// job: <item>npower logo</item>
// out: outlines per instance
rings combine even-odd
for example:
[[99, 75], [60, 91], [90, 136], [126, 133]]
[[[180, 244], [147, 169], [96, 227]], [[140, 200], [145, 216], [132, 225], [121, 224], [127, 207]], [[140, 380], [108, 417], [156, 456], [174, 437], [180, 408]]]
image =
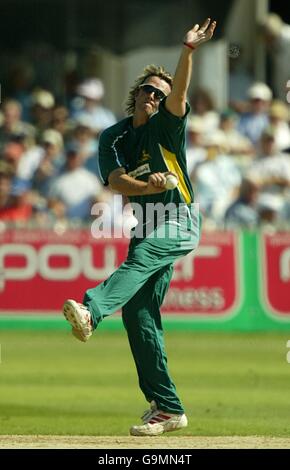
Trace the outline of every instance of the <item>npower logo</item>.
[[[103, 260], [101, 268], [93, 265], [93, 249], [89, 246], [78, 247], [74, 245], [64, 244], [52, 244], [43, 246], [38, 249], [28, 244], [5, 244], [0, 249], [0, 270], [4, 276], [5, 280], [28, 280], [33, 278], [38, 274], [46, 280], [72, 280], [77, 278], [83, 273], [88, 279], [95, 280], [100, 280], [105, 278], [113, 272], [116, 266], [116, 249], [112, 246], [106, 246], [103, 251]], [[6, 267], [6, 260], [9, 258], [22, 257], [25, 261], [25, 265], [20, 267]], [[68, 262], [66, 267], [52, 265], [51, 260], [58, 257], [66, 257]]]
[[[38, 274], [45, 280], [62, 281], [75, 280], [81, 275], [85, 276], [88, 280], [100, 281], [105, 279], [112, 274], [119, 264], [118, 257], [118, 247], [113, 245], [107, 244], [98, 246], [98, 254], [100, 266], [95, 266], [95, 253], [96, 247], [85, 245], [80, 247], [70, 244], [49, 244], [38, 248], [28, 244], [22, 244], [8, 243], [0, 246], [0, 289], [3, 290], [5, 281], [13, 280], [18, 281], [31, 280]], [[208, 245], [199, 247], [198, 252], [193, 252], [176, 263], [173, 280], [178, 281], [189, 281], [193, 279], [195, 275], [195, 259], [200, 258], [214, 259], [219, 258], [221, 249], [217, 246], [212, 246]], [[22, 259], [22, 265], [15, 267], [9, 266], [9, 260]], [[62, 257], [67, 259], [66, 266], [62, 266], [56, 259]]]

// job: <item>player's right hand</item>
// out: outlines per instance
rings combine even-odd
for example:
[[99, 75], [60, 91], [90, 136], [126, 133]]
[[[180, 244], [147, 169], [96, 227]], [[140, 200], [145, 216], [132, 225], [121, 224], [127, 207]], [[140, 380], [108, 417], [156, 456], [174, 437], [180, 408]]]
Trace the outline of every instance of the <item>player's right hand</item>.
[[216, 21], [211, 22], [211, 18], [207, 18], [207, 19], [201, 27], [197, 24], [190, 30], [188, 31], [183, 39], [185, 43], [190, 45], [194, 48], [198, 47], [200, 45], [205, 42], [209, 41], [212, 37], [214, 33], [216, 26]]

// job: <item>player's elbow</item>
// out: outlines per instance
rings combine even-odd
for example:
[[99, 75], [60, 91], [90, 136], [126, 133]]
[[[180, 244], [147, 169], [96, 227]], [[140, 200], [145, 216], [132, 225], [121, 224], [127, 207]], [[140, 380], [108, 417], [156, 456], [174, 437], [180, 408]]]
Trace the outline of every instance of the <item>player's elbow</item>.
[[110, 188], [114, 191], [120, 192], [120, 188], [122, 185], [122, 175], [126, 174], [125, 173], [125, 170], [122, 168], [118, 168], [110, 173], [108, 179], [109, 184]]
[[179, 117], [183, 117], [186, 113], [186, 97], [185, 95], [175, 96], [171, 96], [172, 94], [166, 99], [165, 105], [166, 109], [172, 114]]

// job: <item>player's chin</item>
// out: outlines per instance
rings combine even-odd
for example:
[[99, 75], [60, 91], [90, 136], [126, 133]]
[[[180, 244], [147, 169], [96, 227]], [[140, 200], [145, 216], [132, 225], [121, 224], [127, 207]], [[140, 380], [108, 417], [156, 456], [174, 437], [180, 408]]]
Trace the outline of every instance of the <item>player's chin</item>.
[[149, 103], [145, 103], [144, 106], [144, 111], [148, 114], [146, 115], [151, 115], [155, 113], [157, 110], [153, 105]]

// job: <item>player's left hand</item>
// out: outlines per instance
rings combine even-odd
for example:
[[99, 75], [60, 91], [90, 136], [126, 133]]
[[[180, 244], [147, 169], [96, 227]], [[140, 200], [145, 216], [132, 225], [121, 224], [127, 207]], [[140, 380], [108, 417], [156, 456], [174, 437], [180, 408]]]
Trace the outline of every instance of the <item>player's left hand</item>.
[[209, 41], [212, 37], [214, 33], [214, 31], [216, 27], [216, 21], [211, 22], [211, 18], [207, 18], [207, 19], [201, 27], [197, 24], [190, 30], [187, 33], [184, 38], [184, 42], [191, 45], [191, 46], [195, 48], [197, 47], [203, 43]]

